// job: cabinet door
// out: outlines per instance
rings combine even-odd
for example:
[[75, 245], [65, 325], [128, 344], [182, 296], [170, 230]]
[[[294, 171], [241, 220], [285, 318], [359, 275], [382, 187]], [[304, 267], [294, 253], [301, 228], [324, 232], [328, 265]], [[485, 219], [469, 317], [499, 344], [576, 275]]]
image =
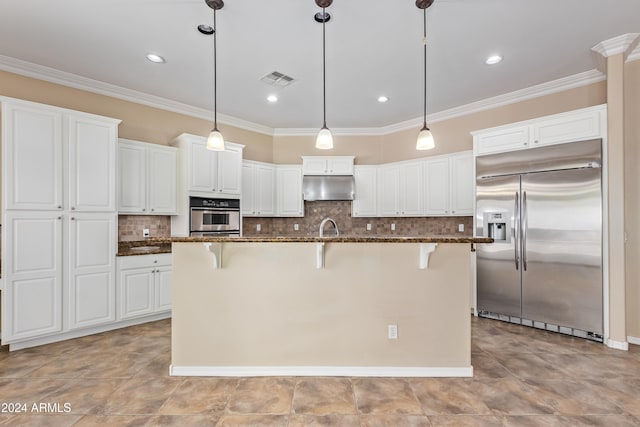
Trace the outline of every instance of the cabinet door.
[[156, 148], [152, 147], [148, 149], [148, 168], [149, 172], [147, 177], [148, 211], [151, 214], [157, 214], [169, 215], [176, 214], [177, 210], [177, 155], [175, 149], [165, 148]]
[[57, 213], [21, 212], [8, 212], [5, 217], [5, 223], [3, 229], [5, 245], [3, 249], [3, 280], [5, 284], [2, 295], [2, 334], [3, 344], [62, 331], [62, 287], [62, 217]]
[[531, 132], [531, 126], [526, 125], [524, 126], [513, 126], [502, 129], [487, 132], [477, 136], [477, 154], [487, 154], [508, 151], [517, 150], [529, 147]]
[[155, 276], [155, 312], [171, 310], [171, 298], [172, 276], [172, 270], [171, 266], [157, 267], [154, 274]]
[[303, 157], [303, 175], [324, 175], [328, 173], [328, 164], [326, 158], [322, 157], [315, 158], [313, 157]]
[[189, 166], [188, 170], [189, 178], [189, 190], [199, 192], [215, 192], [217, 189], [218, 165], [217, 153], [206, 148], [206, 142], [194, 142], [189, 143], [188, 154], [189, 152]]
[[450, 205], [449, 160], [446, 158], [427, 160], [424, 165], [425, 189], [425, 211], [426, 215], [449, 215]]
[[146, 184], [147, 178], [146, 165], [146, 150], [140, 145], [131, 144], [120, 142], [118, 149], [119, 154], [118, 169], [118, 212], [123, 213], [141, 213], [146, 212]]
[[62, 187], [63, 183], [62, 158], [62, 115], [56, 111], [43, 108], [2, 103], [2, 138], [5, 199], [5, 209], [14, 210], [61, 210], [63, 206]]
[[302, 171], [300, 167], [296, 166], [289, 166], [285, 167], [278, 167], [277, 172], [277, 191], [278, 203], [277, 210], [279, 216], [283, 216], [294, 217], [303, 216], [302, 180]]
[[257, 182], [256, 183], [255, 176], [256, 166], [252, 164], [242, 164], [242, 181], [241, 204], [241, 212], [243, 216], [252, 216], [256, 214]]
[[226, 150], [218, 153], [218, 173], [217, 188], [219, 193], [224, 194], [230, 194], [239, 195], [241, 191], [242, 159], [242, 149], [228, 148]]
[[456, 215], [473, 215], [474, 209], [474, 202], [475, 192], [474, 185], [475, 179], [473, 169], [473, 156], [472, 151], [464, 154], [451, 156], [449, 159], [450, 171], [450, 206], [451, 214]]
[[353, 209], [352, 215], [355, 217], [372, 217], [377, 215], [377, 168], [374, 166], [356, 166], [354, 171], [355, 187], [355, 197], [352, 205]]
[[327, 161], [327, 173], [333, 175], [354, 175], [354, 162], [352, 157], [343, 158], [342, 156], [338, 158], [332, 158]]
[[381, 216], [397, 216], [400, 214], [399, 203], [399, 166], [384, 166], [379, 168], [378, 173], [378, 211]]
[[400, 213], [404, 216], [419, 216], [424, 214], [424, 205], [423, 201], [424, 193], [423, 162], [414, 162], [416, 163], [404, 164], [400, 167]]
[[256, 213], [260, 216], [272, 216], [276, 214], [275, 191], [275, 167], [266, 165], [258, 165], [255, 167], [256, 187]]
[[115, 321], [115, 255], [117, 251], [116, 242], [116, 214], [100, 214], [74, 213], [69, 217], [68, 296], [68, 312], [69, 328], [73, 329], [102, 324]]
[[155, 281], [154, 272], [155, 268], [148, 267], [133, 269], [121, 270], [119, 280], [119, 319], [125, 319], [150, 314], [154, 312], [154, 295]]
[[69, 146], [69, 209], [77, 211], [98, 212], [116, 212], [116, 167], [117, 145], [117, 132], [115, 124], [96, 119], [79, 116], [67, 116], [67, 126]]
[[548, 145], [597, 138], [601, 137], [600, 116], [600, 111], [588, 111], [580, 113], [570, 113], [551, 119], [543, 120], [534, 125], [534, 137], [533, 145]]

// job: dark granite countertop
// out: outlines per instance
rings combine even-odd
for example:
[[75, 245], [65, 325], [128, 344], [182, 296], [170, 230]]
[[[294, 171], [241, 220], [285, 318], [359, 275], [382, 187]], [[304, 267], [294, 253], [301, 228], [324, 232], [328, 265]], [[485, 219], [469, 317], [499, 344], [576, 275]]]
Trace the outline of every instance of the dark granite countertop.
[[141, 241], [135, 241], [119, 242], [118, 256], [141, 255], [148, 254], [171, 253], [171, 243], [178, 242], [241, 242], [276, 243], [302, 243], [306, 242], [317, 243], [321, 242], [332, 243], [493, 243], [493, 239], [483, 237], [442, 235], [420, 236], [363, 236], [346, 235], [325, 237], [311, 236], [262, 236], [240, 237], [217, 237], [213, 236], [201, 237], [159, 237], [151, 238]]

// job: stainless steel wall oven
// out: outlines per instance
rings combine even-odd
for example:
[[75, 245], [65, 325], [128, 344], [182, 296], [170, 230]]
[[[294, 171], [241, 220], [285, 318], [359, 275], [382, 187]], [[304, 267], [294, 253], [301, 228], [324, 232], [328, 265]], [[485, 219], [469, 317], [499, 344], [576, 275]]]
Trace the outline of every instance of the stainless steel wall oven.
[[240, 235], [240, 199], [229, 199], [190, 197], [190, 236], [213, 236], [217, 235], [222, 236], [227, 235], [236, 236]]

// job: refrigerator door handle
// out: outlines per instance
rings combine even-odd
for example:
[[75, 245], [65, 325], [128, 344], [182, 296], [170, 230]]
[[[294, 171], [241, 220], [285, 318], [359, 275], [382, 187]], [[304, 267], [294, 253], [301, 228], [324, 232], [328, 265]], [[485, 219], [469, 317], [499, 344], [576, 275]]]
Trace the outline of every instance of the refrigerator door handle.
[[523, 193], [523, 205], [522, 210], [523, 208], [522, 223], [522, 250], [523, 268], [525, 272], [527, 269], [527, 259], [526, 255], [527, 251], [527, 237], [528, 219], [527, 198], [527, 194], [525, 190]]
[[513, 229], [514, 252], [514, 256], [515, 266], [516, 270], [519, 270], [518, 240], [519, 236], [518, 237], [519, 223], [519, 216], [520, 218], [519, 209], [519, 194], [517, 191], [515, 194], [514, 214], [515, 222], [515, 226]]

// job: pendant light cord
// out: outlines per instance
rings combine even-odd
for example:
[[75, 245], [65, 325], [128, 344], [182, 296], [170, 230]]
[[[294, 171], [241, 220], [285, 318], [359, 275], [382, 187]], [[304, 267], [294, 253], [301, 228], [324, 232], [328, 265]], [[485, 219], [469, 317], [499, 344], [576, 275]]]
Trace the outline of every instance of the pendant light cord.
[[426, 108], [427, 86], [427, 51], [426, 28], [426, 7], [423, 11], [423, 23], [424, 21], [423, 30], [423, 42], [424, 56], [423, 54], [424, 60], [424, 95], [423, 99], [424, 103], [423, 118], [424, 120], [423, 124], [423, 128], [427, 128], [427, 124], [426, 117], [427, 113]]
[[325, 26], [327, 18], [324, 6], [322, 10], [323, 16], [322, 28], [323, 30], [323, 128], [326, 128], [326, 70], [326, 50], [325, 46], [326, 42], [325, 37]]
[[214, 130], [218, 131], [217, 126], [217, 57], [217, 42], [216, 44], [217, 38], [217, 33], [216, 14], [216, 10], [214, 7], [213, 11], [213, 15], [214, 35], [213, 39], [214, 43]]

